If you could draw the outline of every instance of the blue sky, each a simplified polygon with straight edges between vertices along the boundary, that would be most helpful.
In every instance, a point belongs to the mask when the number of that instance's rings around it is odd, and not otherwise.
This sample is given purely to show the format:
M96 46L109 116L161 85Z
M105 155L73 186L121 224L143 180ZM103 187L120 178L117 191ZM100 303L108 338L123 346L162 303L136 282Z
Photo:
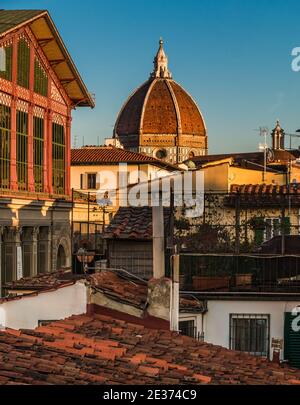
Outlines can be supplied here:
M79 147L83 142L94 144L111 136L116 116L128 94L147 79L152 68L153 58L157 50L159 37L163 37L173 78L191 93L203 112L208 129L209 153L234 152L256 150L261 139L255 129L261 126L273 127L278 117L287 132L293 132L300 127L300 72L296 73L291 70L291 52L294 47L300 47L300 0L186 0L182 1L166 0L65 0L9 1L1 0L1 8L14 9L23 8L48 9L90 92L95 93L97 106L94 110L80 108L73 113L73 137L77 135Z

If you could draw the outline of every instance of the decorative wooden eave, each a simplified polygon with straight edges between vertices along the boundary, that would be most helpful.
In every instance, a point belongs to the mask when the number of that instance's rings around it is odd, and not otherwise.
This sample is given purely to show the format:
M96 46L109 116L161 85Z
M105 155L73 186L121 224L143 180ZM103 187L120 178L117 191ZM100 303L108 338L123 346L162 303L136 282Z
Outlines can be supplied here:
M73 104L73 107L80 106L87 106L93 108L95 103L91 95L88 91L69 53L56 27L47 10L0 10L0 39L5 36L25 26L29 26L37 41L44 53L66 92Z

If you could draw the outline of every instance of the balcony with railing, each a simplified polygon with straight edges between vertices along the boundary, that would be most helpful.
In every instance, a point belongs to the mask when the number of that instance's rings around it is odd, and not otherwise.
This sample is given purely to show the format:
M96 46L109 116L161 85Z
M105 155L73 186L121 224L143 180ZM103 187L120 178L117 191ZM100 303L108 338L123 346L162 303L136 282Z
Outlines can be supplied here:
M240 255L226 254L180 254L180 286L181 290L200 292L241 293L279 293L300 294L300 255L273 255L251 254Z

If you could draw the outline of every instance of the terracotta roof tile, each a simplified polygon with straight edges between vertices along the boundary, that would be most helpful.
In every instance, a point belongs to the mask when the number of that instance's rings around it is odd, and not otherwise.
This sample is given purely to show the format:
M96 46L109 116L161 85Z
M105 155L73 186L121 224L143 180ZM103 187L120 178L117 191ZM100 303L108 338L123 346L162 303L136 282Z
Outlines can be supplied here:
M60 270L55 272L49 273L41 273L36 276L23 278L4 284L4 288L10 290L16 290L23 291L21 290L34 291L39 291L52 289L56 289L63 286L70 285L74 284L78 279L84 278L84 275L79 275L77 276L73 274L68 270Z
M196 341L191 338L169 331L140 328L136 325L105 316L95 315L81 317L73 316L65 320L49 324L45 330L22 331L21 336L11 330L0 333L0 384L126 384L132 380L139 384L261 384L300 384L300 370L277 365L261 358ZM151 341L135 337L139 328L139 335L151 337ZM115 335L114 328L122 329L123 333ZM74 331L70 334L68 324L74 324ZM54 337L52 342L47 341L50 333ZM31 342L34 336L40 339L35 343Z
M106 238L122 239L151 240L152 238L152 211L151 207L121 207L117 212L111 222L106 231ZM169 218L169 209L165 209L164 212L165 229L167 229L168 222Z
M175 166L159 160L153 157L140 153L134 152L124 149L111 146L104 146L94 147L90 146L71 150L71 165L85 165L89 164L96 165L112 164L125 163L141 164L145 163L152 164L158 166L172 169L176 169Z

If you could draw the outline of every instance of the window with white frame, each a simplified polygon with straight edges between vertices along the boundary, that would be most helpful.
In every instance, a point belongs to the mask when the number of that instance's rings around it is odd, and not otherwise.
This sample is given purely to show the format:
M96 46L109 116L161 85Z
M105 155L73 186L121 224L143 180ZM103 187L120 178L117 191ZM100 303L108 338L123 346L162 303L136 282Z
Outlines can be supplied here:
M265 221L266 226L265 229L264 236L264 240L268 240L272 238L281 234L281 220L279 217L276 217L272 218L266 218Z
M270 337L269 331L270 327L270 315L266 314L230 314L230 349L246 352L258 356L268 357L269 353Z

